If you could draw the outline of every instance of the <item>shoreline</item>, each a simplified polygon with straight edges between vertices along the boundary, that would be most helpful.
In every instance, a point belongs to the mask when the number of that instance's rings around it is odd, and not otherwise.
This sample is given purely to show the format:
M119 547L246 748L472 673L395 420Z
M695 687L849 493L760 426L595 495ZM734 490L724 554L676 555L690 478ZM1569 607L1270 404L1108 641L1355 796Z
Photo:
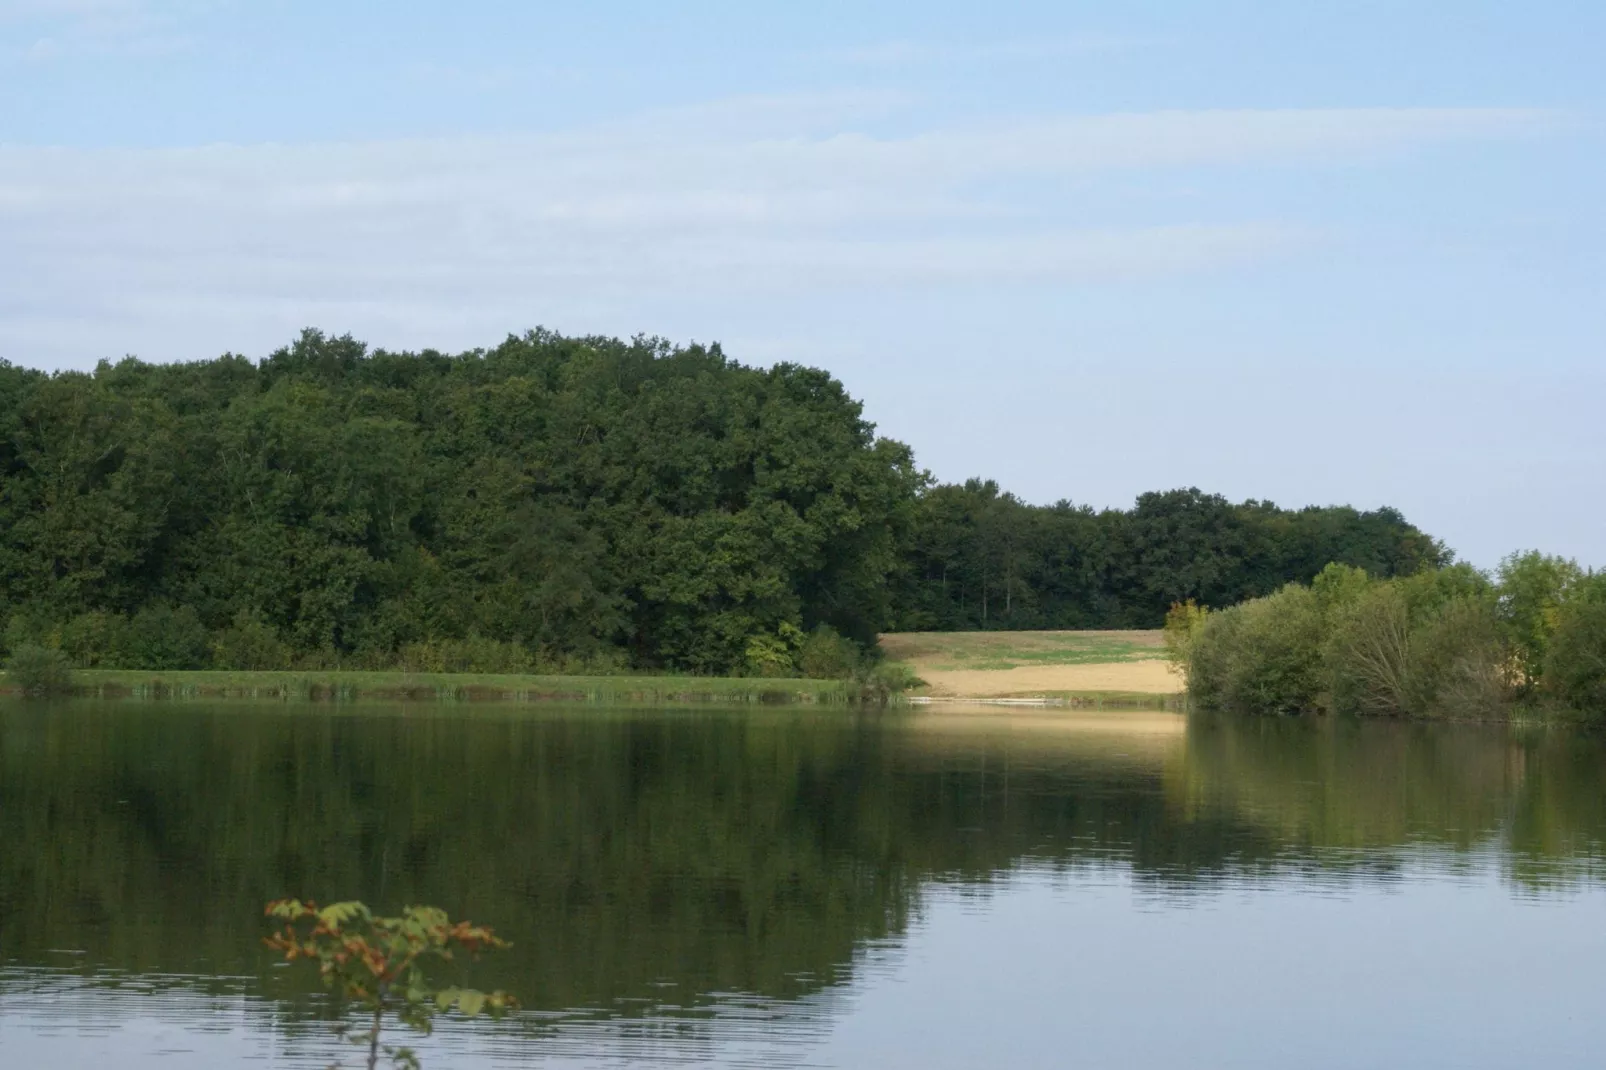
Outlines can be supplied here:
M233 699L330 701L378 700L383 701L627 702L793 704L849 704L858 698L845 681L793 678L654 676L592 676L335 670L314 672L201 670L161 672L137 670L75 670L71 696L110 699ZM15 697L21 693L0 674L0 691Z

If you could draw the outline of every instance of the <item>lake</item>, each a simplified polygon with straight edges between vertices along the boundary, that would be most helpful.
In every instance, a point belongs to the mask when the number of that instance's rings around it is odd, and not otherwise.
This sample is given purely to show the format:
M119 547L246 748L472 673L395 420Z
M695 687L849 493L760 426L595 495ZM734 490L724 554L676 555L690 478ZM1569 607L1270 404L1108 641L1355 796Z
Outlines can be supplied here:
M419 1047L426 1070L503 1066L924 1067L1601 1067L1606 1049L1606 738L1574 731L1309 719L1191 720L1165 713L859 713L838 709L647 710L477 704L0 703L0 1067L322 1067L343 1054L310 966L285 967L262 948L264 901L281 896L364 900L385 911L424 902L497 928L515 947L475 964L473 980L515 992L525 1009L507 1020L445 1026Z

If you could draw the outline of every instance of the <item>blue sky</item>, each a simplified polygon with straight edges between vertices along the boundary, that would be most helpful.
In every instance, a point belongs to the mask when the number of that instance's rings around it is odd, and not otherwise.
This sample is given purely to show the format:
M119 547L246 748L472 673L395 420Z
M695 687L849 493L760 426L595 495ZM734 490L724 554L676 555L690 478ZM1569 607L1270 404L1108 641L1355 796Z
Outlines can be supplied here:
M797 360L830 368L941 479L988 475L1030 500L1126 505L1142 490L1186 485L1283 503L1393 504L1479 565L1534 546L1606 567L1606 225L1605 4L1576 2L805 4L236 3L225 0L0 0L0 358L39 367L82 367L129 352L156 361L268 352L308 324L391 347L469 348L530 327L719 342L742 361Z

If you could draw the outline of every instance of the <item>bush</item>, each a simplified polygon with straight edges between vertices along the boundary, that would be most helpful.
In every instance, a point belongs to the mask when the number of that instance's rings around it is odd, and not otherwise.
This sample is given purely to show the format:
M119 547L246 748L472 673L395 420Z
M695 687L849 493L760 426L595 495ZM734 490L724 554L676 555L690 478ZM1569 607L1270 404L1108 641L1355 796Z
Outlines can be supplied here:
M1397 584L1384 584L1367 590L1348 603L1334 608L1324 652L1331 704L1337 712L1367 715L1404 715L1411 704L1410 670L1411 656L1410 616L1405 598Z
M68 658L60 650L31 643L18 643L14 648L6 664L8 682L28 695L37 696L68 693L73 685L71 667Z
M130 621L119 660L123 668L142 670L186 671L206 668L210 659L211 649L210 636L195 610L188 606L173 607L164 603L157 603L140 610Z
M1292 584L1273 594L1209 615L1192 644L1188 677L1190 694L1205 708L1251 713L1282 713L1315 709L1322 690L1322 617L1312 590Z
M858 673L863 657L857 644L841 635L828 625L820 624L804 641L797 655L797 664L805 677L821 679L851 679Z
M1362 568L1335 563L1330 563L1314 577L1311 587L1324 621L1330 623L1333 618L1364 598L1379 582Z
M56 620L35 606L20 607L7 618L3 641L3 650L10 653L25 645L59 646L60 635Z
M1420 716L1494 717L1506 711L1510 697L1505 667L1509 660L1494 607L1485 596L1455 597L1412 627L1408 676L1407 712Z
M290 669L294 655L271 626L249 610L242 610L236 616L231 626L218 634L212 643L213 663L216 668L245 671L268 671Z
M535 671L537 661L528 650L518 643L501 641L472 635L463 639L433 639L403 645L397 656L398 667L409 672L448 673L525 673Z
M93 610L75 617L61 628L61 650L77 668L116 667L120 652L128 645L127 620L119 614Z
M775 634L760 632L750 635L747 640L744 653L745 675L768 678L785 678L795 676L798 670L791 651L805 639L801 629L788 622L782 622Z
M925 685L925 681L916 676L911 668L901 663L889 662L878 662L873 664L861 663L860 671L855 681L859 690L858 698L861 702L884 705L894 696Z
M1168 661L1186 677L1188 673L1194 643L1204 626L1208 616L1208 609L1199 606L1192 598L1185 602L1173 603L1165 618L1163 629L1163 636Z
M1595 719L1606 720L1606 601L1578 601L1564 606L1560 613L1557 627L1550 643L1544 680L1546 691L1555 699Z
M1413 615L1407 590L1396 582L1375 587L1334 615L1324 652L1332 704L1336 712L1388 716L1493 716L1503 712L1509 696L1505 670L1507 659L1493 602L1483 593L1453 595L1445 599L1419 598Z
M1499 566L1499 614L1504 632L1511 644L1524 689L1532 689L1539 681L1547 659L1548 645L1558 624L1559 610L1572 588L1585 577L1575 561L1531 551L1507 556Z

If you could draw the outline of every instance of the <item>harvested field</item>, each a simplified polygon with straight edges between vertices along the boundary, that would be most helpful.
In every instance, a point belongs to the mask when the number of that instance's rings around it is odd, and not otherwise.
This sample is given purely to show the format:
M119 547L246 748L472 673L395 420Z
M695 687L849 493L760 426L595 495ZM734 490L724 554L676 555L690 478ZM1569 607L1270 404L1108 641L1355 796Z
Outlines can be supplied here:
M982 698L1051 696L1102 692L1157 695L1174 694L1182 690L1181 680L1166 660L1160 631L1060 631L1046 632L897 633L883 636L880 645L890 659L906 664L929 685L924 692L932 696Z

